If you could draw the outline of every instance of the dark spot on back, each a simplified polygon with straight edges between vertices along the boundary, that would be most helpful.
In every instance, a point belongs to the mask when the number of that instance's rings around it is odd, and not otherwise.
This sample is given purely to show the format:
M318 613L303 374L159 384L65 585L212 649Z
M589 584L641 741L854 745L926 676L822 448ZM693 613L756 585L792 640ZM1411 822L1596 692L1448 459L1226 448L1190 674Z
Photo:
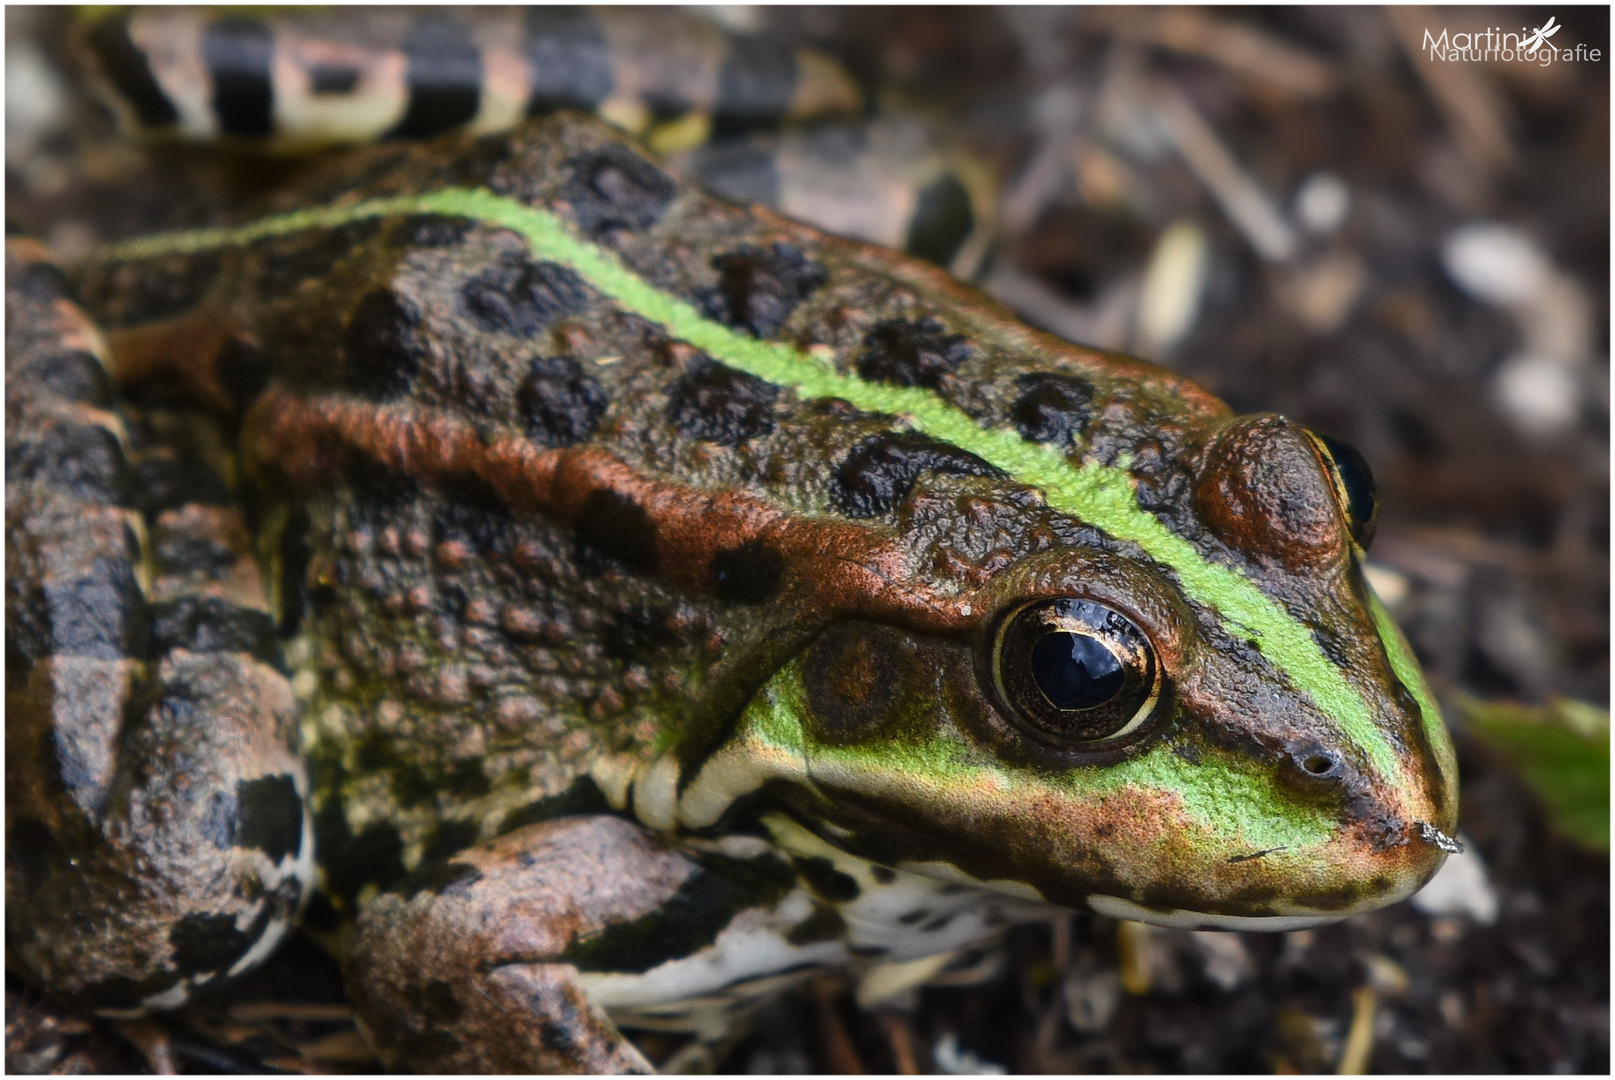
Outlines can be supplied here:
M774 428L773 405L779 394L778 386L699 356L669 388L668 418L683 435L733 447L748 439L770 433Z
M580 1038L576 1026L541 1016L539 1020L538 1040L540 1044L564 1060L575 1058Z
M1320 622L1309 622L1308 628L1313 639L1329 661L1340 668L1349 669L1354 665L1353 637L1349 633Z
M104 367L94 355L82 350L63 350L44 353L33 357L22 373L35 379L49 391L69 401L84 402L104 409L112 402L111 384Z
M526 436L545 447L560 447L574 444L589 438L610 404L598 380L584 371L578 361L568 355L535 359L517 391L518 410L526 425Z
M1062 373L1038 372L1020 376L1017 382L1020 395L1011 409L1011 417L1019 433L1027 440L1062 447L1078 442L1084 435L1091 417L1094 388L1086 379Z
M165 510L190 504L227 505L233 502L230 491L222 479L202 462L189 458L149 457L136 464L130 473L129 498L131 506L150 516L156 516Z
M718 287L701 291L698 298L706 314L732 327L743 329L760 338L770 337L778 331L798 305L827 280L827 272L822 265L807 259L798 247L784 242L776 242L768 249L747 245L713 258L713 266L720 272Z
M447 472L435 482L434 487L445 500L466 508L472 514L488 517L510 518L510 510L498 490L490 482L474 472L466 471Z
M504 551L507 546L507 528L511 519L507 513L492 515L474 506L455 500L447 500L434 510L434 535L438 540L453 539L466 540L477 553L488 554Z
M953 920L956 914L952 913L940 915L921 925L919 929L923 932L937 932L947 927Z
M482 330L527 338L534 337L558 319L578 311L589 301L589 290L575 273L559 264L522 259L488 268L466 282L460 292L462 309Z
M598 489L587 497L577 517L576 530L583 540L635 569L647 573L654 572L659 562L656 541L656 525L646 510L630 498L612 490Z
M358 761L358 768L370 767L385 774L390 792L401 807L410 808L422 806L433 801L440 792L441 770L434 762L412 761L401 758L393 752L378 761ZM376 746L382 745L377 739Z
M922 473L933 472L956 476L1001 476L1001 472L975 455L917 433L886 433L865 438L842 460L835 472L831 490L832 501L839 510L854 518L868 518L887 512L903 502Z
M849 902L855 899L862 893L856 878L836 868L834 861L822 856L794 859L793 864L803 880L824 899L836 902Z
M352 507L355 519L383 526L409 503L420 497L422 488L418 479L414 476L394 468L388 463L377 460L366 453L353 455L347 463L346 479L351 492Z
M292 775L278 774L237 783L236 791L240 817L235 839L238 844L263 851L270 860L277 863L289 856L297 856L301 850L303 835L303 805Z
M593 149L570 159L562 166L569 176L561 194L570 205L573 219L586 235L597 239L602 233L615 229L640 230L659 221L676 194L676 183L654 165L625 146L613 143Z
M879 884L889 884L896 880L896 872L888 867L877 865L870 865L871 874Z
M972 350L963 335L945 335L943 324L931 317L914 321L895 319L877 324L865 337L864 350L857 363L858 372L864 378L900 386L922 386L936 389L970 357Z
M244 411L269 383L272 371L268 357L255 344L238 337L232 337L225 342L213 362L216 378L239 412Z
M283 666L273 620L268 613L239 606L220 597L187 595L152 607L152 636L155 655L160 656L177 648L199 653L242 652L250 654L262 662L278 667Z
M392 290L383 288L371 291L360 300L350 319L344 335L344 354L348 379L355 391L383 401L392 400L408 392L427 355L427 350L421 330L421 315L412 303L401 298Z
M904 925L913 925L931 917L931 911L922 908L920 909L915 909L905 913L898 918L898 922Z
M785 569L785 560L779 550L758 539L753 539L731 548L721 550L712 556L711 567L714 592L725 602L754 604L767 602L777 594Z

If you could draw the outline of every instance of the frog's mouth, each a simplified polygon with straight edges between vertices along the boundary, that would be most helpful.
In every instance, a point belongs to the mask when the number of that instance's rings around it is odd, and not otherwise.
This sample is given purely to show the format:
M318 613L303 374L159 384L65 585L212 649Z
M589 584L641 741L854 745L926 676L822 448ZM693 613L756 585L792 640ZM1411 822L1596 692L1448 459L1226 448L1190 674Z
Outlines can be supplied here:
M1128 920L1176 929L1194 930L1281 932L1308 929L1340 921L1353 915L1379 908L1389 901L1379 899L1343 910L1310 912L1301 910L1288 914L1242 916L1175 909L1157 910L1114 896L1095 894L1089 897L1088 906L1097 913L1121 920Z
M1299 907L1269 915L1236 915L1178 909L1153 908L1114 896L1095 894L1088 897L1088 906L1098 914L1177 929L1199 930L1285 932L1325 925L1406 899L1418 892L1439 869L1447 855L1461 853L1464 849L1460 843L1425 821L1413 824L1422 842L1442 853L1427 876L1409 876L1401 879L1397 887L1344 907L1325 911Z

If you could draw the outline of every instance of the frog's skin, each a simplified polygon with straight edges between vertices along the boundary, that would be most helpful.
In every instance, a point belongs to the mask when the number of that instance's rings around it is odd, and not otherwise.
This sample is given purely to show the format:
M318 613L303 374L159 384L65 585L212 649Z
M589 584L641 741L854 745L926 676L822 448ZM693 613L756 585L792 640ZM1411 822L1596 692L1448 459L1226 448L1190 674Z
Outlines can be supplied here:
M734 1006L810 969L902 962L957 948L1055 904L1182 927L1291 930L1406 898L1441 865L1457 812L1453 751L1414 659L1360 572L1374 508L1352 454L1275 415L1240 416L1178 375L1038 333L936 269L685 188L608 125L564 116L500 134L356 151L236 223L116 243L75 276L107 349L61 296L8 266L8 642L8 728L32 740L8 753L8 931L13 959L58 994L102 1010L159 1007L266 954L295 907L313 846L320 888L305 919L337 942L357 1010L387 1062L423 1069L629 1069L645 1065L609 1020L717 1032ZM93 359L166 422L162 452L231 481L207 499L124 472L136 454ZM1047 641L1088 642L1121 668L1094 708L1059 711L1031 655ZM208 517L206 543L163 543L187 516ZM165 584L190 598L187 620L160 620ZM67 320L76 351L29 345ZM303 792L306 759L312 843L287 792ZM284 649L249 632L272 616ZM243 558L248 521L263 577Z

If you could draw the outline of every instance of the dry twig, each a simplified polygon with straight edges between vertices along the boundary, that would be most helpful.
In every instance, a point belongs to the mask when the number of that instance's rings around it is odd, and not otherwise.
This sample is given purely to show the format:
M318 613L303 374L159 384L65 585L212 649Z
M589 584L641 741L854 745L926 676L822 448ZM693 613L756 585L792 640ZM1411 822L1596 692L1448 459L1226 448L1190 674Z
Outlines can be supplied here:
M1115 8L1095 11L1095 21L1120 37L1206 59L1242 76L1291 94L1309 98L1323 97L1337 90L1341 82L1335 66L1262 31L1192 9L1175 8L1160 11L1152 17L1142 17L1137 9Z

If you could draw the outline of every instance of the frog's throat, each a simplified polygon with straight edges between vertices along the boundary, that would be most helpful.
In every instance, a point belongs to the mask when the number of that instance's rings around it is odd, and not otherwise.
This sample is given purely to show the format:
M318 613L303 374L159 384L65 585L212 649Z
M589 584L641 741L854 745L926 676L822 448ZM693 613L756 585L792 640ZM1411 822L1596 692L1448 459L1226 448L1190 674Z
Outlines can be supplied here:
M311 229L333 228L362 219L420 214L452 216L509 229L524 237L535 257L564 264L613 301L732 367L811 399L840 398L865 411L903 415L914 429L978 456L1020 482L1043 490L1050 507L1074 516L1120 540L1135 542L1146 555L1175 571L1186 597L1214 608L1236 636L1254 642L1264 658L1327 713L1388 785L1414 787L1413 763L1404 761L1374 719L1369 703L1326 656L1305 625L1285 612L1238 569L1213 563L1137 503L1133 481L1127 469L1089 461L1076 464L1050 446L1024 440L1015 432L985 428L926 388L879 384L836 372L830 364L787 343L754 339L702 315L694 306L645 282L612 253L577 237L557 214L482 189L444 188L435 191L297 211L234 227L175 232L121 242L100 253L111 259L131 260L224 247ZM1415 696L1429 745L1446 743L1442 720L1403 638L1376 602L1373 613L1391 668Z

